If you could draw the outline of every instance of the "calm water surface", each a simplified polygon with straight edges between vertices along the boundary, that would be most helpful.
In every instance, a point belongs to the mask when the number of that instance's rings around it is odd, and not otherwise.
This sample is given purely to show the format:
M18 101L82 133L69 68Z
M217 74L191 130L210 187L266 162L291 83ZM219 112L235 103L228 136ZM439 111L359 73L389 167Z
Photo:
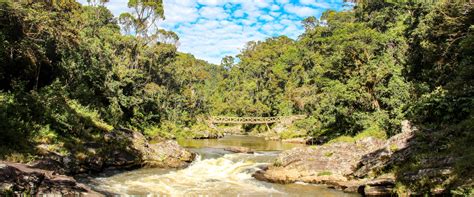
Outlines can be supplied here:
M262 138L245 136L227 136L220 139L192 140L183 140L178 142L183 146L188 148L198 154L197 158L188 168L177 170L149 169L141 169L118 174L108 177L95 178L93 186L97 189L120 195L145 196L266 196L315 196L340 197L359 196L356 194L351 194L345 193L335 190L328 189L324 186L308 184L294 184L284 185L262 182L254 179L251 175L262 167L269 163L273 162L279 152L283 150L304 145L283 143L275 141L266 141ZM231 153L222 149L228 146L242 146L254 149L257 152L253 154Z

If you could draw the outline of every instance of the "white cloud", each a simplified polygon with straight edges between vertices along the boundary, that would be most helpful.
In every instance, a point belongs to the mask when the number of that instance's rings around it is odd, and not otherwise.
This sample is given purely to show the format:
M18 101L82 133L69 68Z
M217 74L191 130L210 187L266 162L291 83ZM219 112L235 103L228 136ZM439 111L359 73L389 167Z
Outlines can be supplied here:
M317 0L300 0L300 3L304 5L307 5L315 7L328 9L331 8L331 5L326 2L320 2Z
M203 7L199 10L199 14L203 17L209 19L224 19L228 17L229 16L224 10L222 7Z
M167 1L164 2L166 22L169 23L193 22L199 17L198 13L198 9L196 8L195 4L196 3L191 0L186 0L182 1L179 1L179 3L170 3Z
M239 18L244 16L245 15L244 11L239 9L240 10L237 10L233 12L233 16Z
M289 3L289 0L276 0L274 1L280 4L285 4Z
M272 16L268 15L263 15L259 17L261 20L270 21L274 20L274 18Z
M213 6L222 5L226 3L226 1L218 0L197 0L198 3L204 5L209 6Z
M280 10L280 6L276 5L272 5L271 8L271 10L276 11L276 10Z
M324 9L330 8L334 9L339 8L343 0L330 0L330 3L321 2L320 0L302 0L296 1L282 0L164 0L165 15L166 20L160 21L159 27L174 31L180 36L180 43L179 50L183 52L191 53L197 57L218 64L225 55L236 55L244 48L246 43L250 41L263 40L271 36L284 35L295 39L304 31L300 21L307 16L314 16L319 17ZM123 12L131 11L127 8L127 0L113 0L105 5L112 11L112 13L116 16ZM77 0L81 3L86 4L87 0Z
M270 16L271 15L275 17L277 17L281 15L281 13L279 12L272 12L274 11L270 12Z
M313 16L318 14L319 10L309 7L295 5L293 4L288 4L284 6L284 8L287 12L292 13L300 17L304 17Z

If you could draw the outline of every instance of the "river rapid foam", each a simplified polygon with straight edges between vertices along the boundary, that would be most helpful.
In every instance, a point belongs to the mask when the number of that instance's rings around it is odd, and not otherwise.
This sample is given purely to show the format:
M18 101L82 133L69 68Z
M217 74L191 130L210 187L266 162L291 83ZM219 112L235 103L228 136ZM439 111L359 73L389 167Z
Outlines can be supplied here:
M140 169L116 174L112 176L102 177L95 178L90 184L93 188L100 191L104 191L112 195L129 196L324 196L333 197L358 196L330 189L325 186L309 184L293 184L283 185L264 182L259 181L252 177L252 174L274 161L280 151L285 147L290 147L293 145L283 144L278 144L261 139L241 137L227 137L210 141L197 141L191 142L192 146L185 146L198 155L195 160L189 167L182 169ZM257 151L253 154L233 153L223 150L223 146L236 145L249 147Z

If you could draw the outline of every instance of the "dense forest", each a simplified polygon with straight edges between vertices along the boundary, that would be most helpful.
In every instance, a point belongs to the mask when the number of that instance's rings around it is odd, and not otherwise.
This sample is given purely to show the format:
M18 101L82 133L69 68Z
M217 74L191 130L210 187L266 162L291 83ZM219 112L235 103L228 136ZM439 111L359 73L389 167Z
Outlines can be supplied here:
M177 50L178 37L174 32L153 28L154 21L165 18L162 1L144 4L139 1L129 1L132 12L115 17L104 5L105 1L93 1L88 5L82 5L72 0L58 1L0 1L0 159L25 162L35 158L35 144L50 144L52 150L66 154L72 150L68 144L75 144L100 137L115 128L130 128L151 137L170 138L199 137L202 130L216 130L202 122L207 116L214 115L270 117L301 114L306 115L306 119L297 121L281 138L300 137L323 138L327 141L349 141L362 135L386 138L400 132L401 121L411 120L420 131L418 137L426 140L426 146L421 144L417 154L395 170L420 167L422 159L438 155L452 155L456 157L455 170L462 178L453 178L447 187L472 184L474 168L474 113L474 11L472 3L447 1L433 3L370 1L359 1L352 10L339 12L328 10L320 18L310 17L302 21L305 31L296 40L283 36L248 43L236 57L225 57L220 65L214 65ZM414 190L433 187L428 179L423 182L403 182ZM264 132L257 126L244 128L249 132Z

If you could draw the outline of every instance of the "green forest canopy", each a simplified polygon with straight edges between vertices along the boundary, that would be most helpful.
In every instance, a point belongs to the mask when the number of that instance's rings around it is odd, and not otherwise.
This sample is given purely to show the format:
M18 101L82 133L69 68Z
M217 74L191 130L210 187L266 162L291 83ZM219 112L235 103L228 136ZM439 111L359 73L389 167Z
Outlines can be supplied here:
M284 36L269 38L264 41L252 41L235 57L225 57L220 65L215 65L178 51L175 46L179 39L174 32L149 28L154 21L164 17L162 2L130 1L128 5L133 11L116 18L102 5L107 1L99 1L85 7L72 0L68 1L38 1L0 2L0 128L1 156L6 157L13 153L34 153L34 144L48 143L55 144L98 137L114 128L123 127L162 137L192 137L194 131L206 127L199 121L210 115L251 116L270 116L304 114L308 117L296 123L296 127L312 137L327 136L331 139L344 135L353 136L367 131L385 134L391 136L399 132L401 120L409 119L421 129L438 137L437 145L449 147L438 153L463 154L462 145L467 145L469 161L474 161L469 143L473 141L474 77L474 15L471 3L445 1L428 4L410 2L359 1L353 10L338 12L328 10L318 19L311 17L302 21L306 31L295 40ZM473 170L471 165L460 164L464 170ZM136 34L122 34L121 27L125 30ZM326 20L328 25L320 25L319 20Z

